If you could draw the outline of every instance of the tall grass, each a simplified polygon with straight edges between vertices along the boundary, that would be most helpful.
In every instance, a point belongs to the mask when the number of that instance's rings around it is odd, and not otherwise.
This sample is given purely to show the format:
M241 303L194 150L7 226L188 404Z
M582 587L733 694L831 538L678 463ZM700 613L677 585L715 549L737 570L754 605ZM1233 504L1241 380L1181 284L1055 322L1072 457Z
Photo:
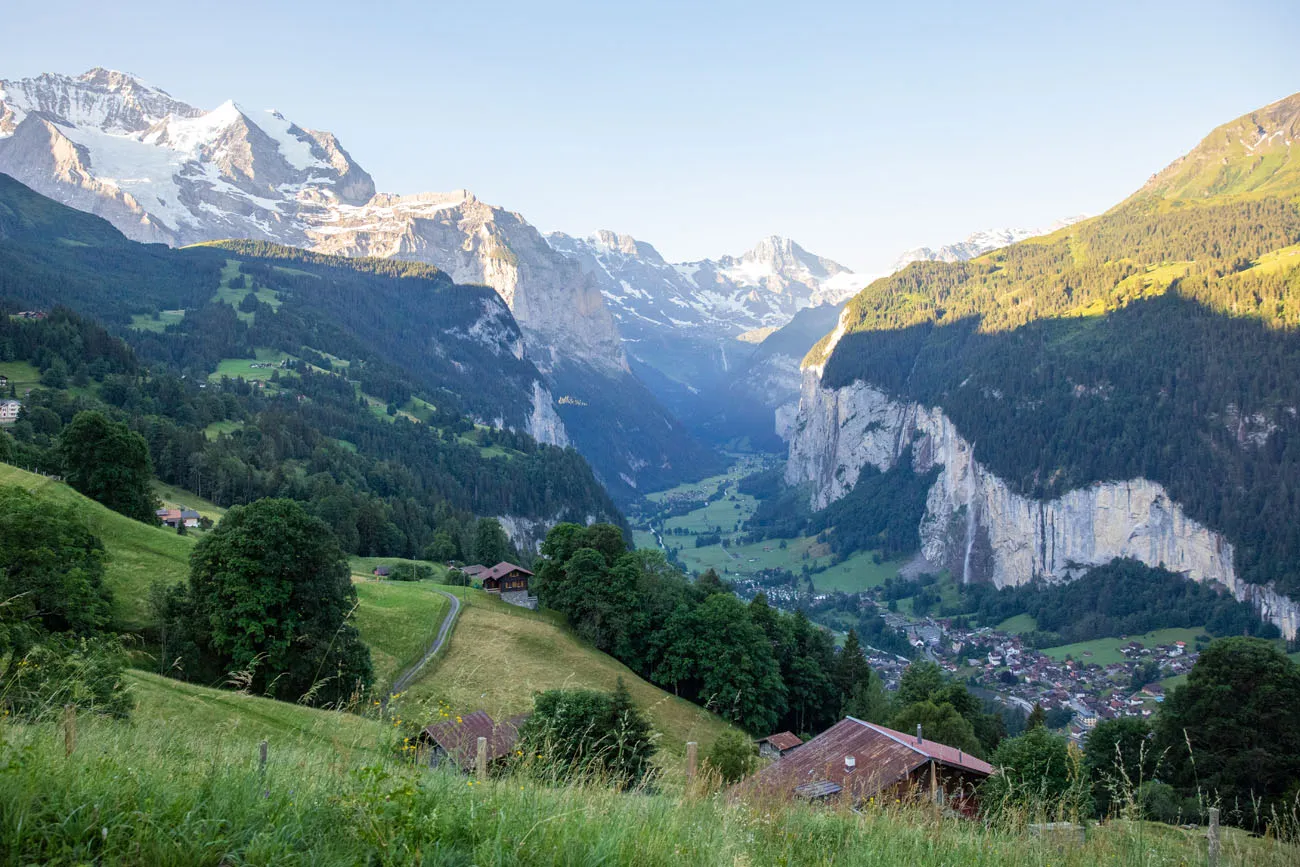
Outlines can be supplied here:
M756 809L705 791L617 794L597 783L546 784L512 775L480 783L446 770L432 771L374 750L379 724L339 734L328 713L313 730L273 738L266 772L259 772L257 751L246 737L229 737L223 725L192 725L182 718L126 723L81 717L76 750L68 757L60 724L0 725L0 863L171 865L354 864L919 865L1192 865L1205 863L1203 833L1120 820L1090 829L1086 843L1063 845L1004 829L892 804L863 809L791 807ZM1223 864L1274 866L1297 864L1300 850L1228 830L1225 834Z

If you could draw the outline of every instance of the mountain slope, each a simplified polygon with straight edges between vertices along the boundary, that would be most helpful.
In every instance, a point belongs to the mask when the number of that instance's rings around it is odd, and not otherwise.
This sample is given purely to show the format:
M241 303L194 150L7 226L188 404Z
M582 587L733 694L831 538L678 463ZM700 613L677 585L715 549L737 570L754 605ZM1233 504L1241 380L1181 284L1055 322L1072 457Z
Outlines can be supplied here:
M1298 95L1226 125L1128 200L1101 216L963 263L919 262L870 286L851 301L837 327L805 359L804 393L787 481L814 483L814 505L823 505L851 488L865 463L884 469L908 455L917 469L943 466L919 534L926 555L966 578L1018 584L1036 577L1067 578L1080 566L1123 554L1227 585L1293 636L1300 622L1300 585L1300 538L1294 534L1300 506L1291 493L1300 482L1300 379L1300 260L1289 255L1300 241L1296 177L1289 172ZM1235 144L1243 129L1258 127L1258 142L1272 142L1268 161ZM1206 195L1206 165L1214 179L1224 195Z
M599 288L577 264L556 252L521 215L481 202L467 192L405 196L376 194L373 182L329 133L304 129L275 112L248 112L231 101L207 113L123 73L96 69L74 78L56 75L0 83L0 170L60 202L103 216L133 239L179 245L226 239L264 241L349 257L402 259L435 265L458 283L490 286L504 299L523 334L523 352L547 380L533 392L536 414L581 427L585 419L549 399L559 368L577 369L587 387L577 399L609 416L622 411L643 434L643 441L624 446L608 441L609 425L592 425L560 435L557 423L553 443L573 442L589 456L612 493L627 500L639 490L674 484L685 475L716 468L718 460L678 423L661 424L665 411L629 370L618 329ZM621 399L627 392L639 395L633 404Z

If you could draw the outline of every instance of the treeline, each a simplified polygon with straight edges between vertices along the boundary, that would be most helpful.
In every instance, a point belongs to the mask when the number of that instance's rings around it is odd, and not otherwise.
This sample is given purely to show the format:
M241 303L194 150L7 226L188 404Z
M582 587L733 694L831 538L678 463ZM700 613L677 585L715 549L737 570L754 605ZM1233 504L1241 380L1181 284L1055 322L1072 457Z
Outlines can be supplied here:
M12 427L15 463L57 475L65 469L56 448L62 431L81 410L97 410L126 423L145 439L156 476L223 506L246 504L265 497L288 497L302 502L330 526L349 554L466 559L473 551L476 515L511 515L535 518L598 516L618 520L618 512L576 451L539 445L526 435L507 431L479 431L464 417L439 407L428 410L427 423L375 415L344 377L299 369L279 378L278 388L256 388L238 379L204 385L169 374L147 374L120 340L60 308L43 321L0 320L0 350L44 366L43 380L67 366L69 378L92 386L71 391L37 388L28 397L20 421ZM210 438L204 429L220 421L237 423L236 429ZM484 454L492 445L507 451L502 457Z
M964 610L974 615L981 624L994 625L1013 616L1028 614L1035 618L1038 631L1025 637L1038 647L1051 647L1105 637L1140 634L1166 628L1204 626L1208 633L1216 636L1249 635L1276 639L1280 634L1276 626L1262 622L1249 604L1239 602L1225 589L1210 584L1194 582L1162 568L1152 568L1136 560L1116 559L1109 564L1090 569L1083 577L1065 584L1032 583L1018 587L995 588L981 583L962 586Z
M804 501L806 493L799 489L781 489L775 470L742 480L740 491L763 498L746 526L754 539L823 535L832 552L842 558L856 551L873 550L888 558L914 552L919 546L918 526L924 516L927 493L937 478L938 468L922 474L913 472L910 451L883 473L870 464L863 465L855 485L846 495L819 512L810 514Z
M1300 267L1249 268L1265 252L1300 241L1300 209L1279 200L1209 204L1170 211L1140 199L1047 240L1023 243L967 263L918 263L867 288L849 306L850 333L839 342L825 368L824 384L834 387L865 379L904 399L943 408L967 440L979 443L979 461L1024 495L1047 499L1094 482L1143 477L1161 483L1192 518L1224 534L1234 543L1238 575L1252 584L1276 583L1282 593L1300 594L1300 480L1300 380L1291 374L1300 367Z
M744 604L712 571L691 583L658 552L628 549L621 530L608 525L559 524L548 535L533 585L542 605L566 614L578 635L621 661L646 679L706 707L756 733L766 734L783 729L814 733L832 724L855 694L872 689L870 670L861 654L837 654L830 633L812 625L802 613L787 614L769 606L763 594Z

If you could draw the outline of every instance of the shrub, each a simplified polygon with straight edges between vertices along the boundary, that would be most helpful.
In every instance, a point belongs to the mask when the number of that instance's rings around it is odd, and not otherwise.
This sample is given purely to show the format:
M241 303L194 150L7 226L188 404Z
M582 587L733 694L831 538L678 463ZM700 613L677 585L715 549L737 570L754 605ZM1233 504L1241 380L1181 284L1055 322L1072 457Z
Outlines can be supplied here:
M718 737L708 752L706 759L708 767L718 773L724 783L734 783L749 775L755 766L757 755L753 744L744 733L734 730L727 730Z

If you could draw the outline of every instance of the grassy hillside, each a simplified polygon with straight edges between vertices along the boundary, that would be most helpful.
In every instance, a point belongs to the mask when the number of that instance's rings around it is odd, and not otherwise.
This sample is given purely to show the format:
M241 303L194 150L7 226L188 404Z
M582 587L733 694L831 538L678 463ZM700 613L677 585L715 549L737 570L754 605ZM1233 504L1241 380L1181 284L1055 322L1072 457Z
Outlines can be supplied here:
M194 536L181 536L172 530L149 526L125 517L78 493L65 484L0 463L0 484L20 486L41 498L73 506L84 519L90 530L102 540L107 551L106 582L113 592L116 616L121 627L128 630L141 628L148 620L147 601L148 588L156 580L173 583L184 579L188 573L188 558L195 542Z
M433 640L450 607L446 598L433 590L428 582L389 582L362 579L354 581L359 603L353 620L371 651L377 687L384 688L402 671L419 660Z
M7 863L167 865L216 864L284 865L429 864L559 865L592 864L682 865L972 865L976 867L1076 867L1117 864L1170 867L1205 863L1204 832L1122 821L1090 828L1085 843L1064 845L1011 829L933 816L932 812L877 805L860 812L794 806L760 811L728 803L723 797L668 788L652 793L619 795L599 786L548 786L512 776L480 784L453 773L401 763L387 728L378 722L182 685L140 674L133 678L140 704L130 724L82 717L75 751L67 757L58 726L0 725L0 832ZM1296 848L1225 828L1222 865L1280 867L1296 863ZM258 772L256 744L265 737L270 747L265 775Z
M561 687L613 689L621 676L638 706L647 711L657 730L663 735L660 747L673 754L682 754L686 740L694 740L707 747L727 725L711 714L644 681L624 665L581 642L549 612L533 612L501 602L485 592L461 588L445 588L462 599L462 608L453 636L446 647L409 689L411 700L445 701L456 713L484 709L496 719L529 711L535 691Z

